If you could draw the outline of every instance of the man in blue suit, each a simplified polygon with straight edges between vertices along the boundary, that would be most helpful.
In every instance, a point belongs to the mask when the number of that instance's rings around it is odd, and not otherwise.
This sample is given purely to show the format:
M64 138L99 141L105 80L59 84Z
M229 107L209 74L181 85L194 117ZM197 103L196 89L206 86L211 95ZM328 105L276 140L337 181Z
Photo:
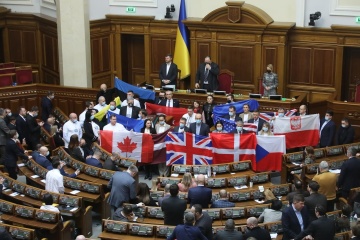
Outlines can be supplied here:
M209 126L206 124L202 122L202 115L198 113L195 116L195 123L191 123L189 128L189 132L197 135L208 136L210 131Z
M40 152L35 161L43 167L49 170L52 170L52 164L47 158L48 155L50 154L47 147L43 146L41 146L39 152Z
M97 151L96 150L92 157L87 158L86 160L86 164L94 166L99 168L103 168L103 167L100 161L99 161L101 157L101 152Z
M333 121L332 122L333 112L328 110L325 115L325 117L320 123L320 146L321 148L334 145L333 144L333 140L335 135L336 126L334 122Z
M265 121L266 120L264 120L260 118L259 117L260 114L258 110L254 110L252 114L253 114L253 118L248 121L248 123L252 123L256 125L257 125L257 133L261 130Z
M171 235L166 239L169 240L176 240L174 239L181 240L192 240L194 239L207 240L207 239L202 233L198 227L194 226L193 225L195 218L194 214L190 212L189 212L185 214L184 219L184 225L177 225Z
M189 189L188 194L188 203L190 203L190 208L195 204L199 204L204 208L208 208L210 203L211 203L212 194L212 190L211 189L204 186L205 184L205 176L201 174L197 176L197 187L191 188Z
M305 206L304 205L305 199L304 201L304 196L300 194L296 194L293 198L293 203L283 211L282 217L283 235L283 240L288 240L293 239L304 230L308 227L309 223L309 217L308 212Z

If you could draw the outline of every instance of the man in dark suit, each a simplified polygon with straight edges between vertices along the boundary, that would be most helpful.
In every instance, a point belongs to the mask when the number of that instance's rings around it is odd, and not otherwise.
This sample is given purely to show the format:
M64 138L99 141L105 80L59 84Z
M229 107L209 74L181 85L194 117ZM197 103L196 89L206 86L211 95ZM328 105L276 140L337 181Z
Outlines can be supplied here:
M349 122L349 119L347 118L343 118L341 121L341 125L338 129L335 140L335 145L340 145L353 143L354 141L355 131L354 129Z
M137 119L139 114L140 108L135 106L134 105L134 99L130 98L128 100L128 105L120 108L120 115L134 119Z
M111 156L106 158L103 165L103 168L108 170L117 171L118 169L118 167L114 164L115 160L120 159L120 156L115 152L113 152Z
M114 99L114 93L116 96L116 89L114 88L108 89L106 84L102 84L101 83L100 90L97 94L95 102L98 102L99 97L103 96L105 99L105 103L108 104Z
M170 187L170 197L167 198L162 201L161 208L164 214L164 224L166 225L170 225L175 226L183 223L183 219L184 213L187 207L187 204L185 200L179 198L178 196L179 188L177 184L172 184Z
M1 166L4 162L4 158L6 149L5 150L7 143L7 139L10 132L10 129L8 128L6 123L4 119L5 115L6 114L4 109L2 108L0 108L0 162Z
M289 204L292 204L293 200L293 198L296 194L300 194L304 196L304 197L308 197L310 194L309 192L303 189L303 185L301 181L297 180L294 183L294 185L295 189L294 189L289 193L288 194L286 198L289 202Z
M42 119L45 123L49 117L49 116L52 112L53 108L52 101L53 98L54 100L54 93L52 91L48 91L47 96L42 98L41 105L42 115L41 113Z
M320 146L321 148L334 145L333 144L333 141L335 134L336 127L334 121L332 121L333 112L331 111L327 111L323 120L321 120L320 125Z
M309 218L307 209L304 206L304 196L300 194L296 194L293 199L293 203L283 211L282 216L283 238L283 240L288 240L293 239L305 229L306 229L309 223Z
M189 212L185 214L184 219L184 225L177 225L171 235L166 239L169 240L173 240L177 239L186 240L192 240L196 239L201 240L207 240L207 239L202 233L199 229L198 227L194 226L193 225L195 218L194 214L190 212Z
M347 156L349 159L342 164L340 175L337 184L337 188L341 188L341 192L343 197L346 198L349 196L349 190L353 188L360 187L360 160L356 156L356 149L353 147L349 147L347 151Z
M114 211L124 203L128 203L134 201L136 198L136 183L134 177L137 175L138 171L137 167L135 165L131 165L127 170L123 172L117 171L112 177L109 182L107 186L111 190L110 195L108 202L111 206Z
M189 189L188 194L188 203L190 203L190 207L194 205L195 204L199 204L203 207L201 208L208 208L210 203L211 203L212 194L212 190L211 189L204 186L205 184L205 176L201 174L197 176L197 187L191 188Z
M0 227L0 239L3 240L13 240L13 239L9 232L6 231L5 227Z
M253 217L251 217L247 219L247 225L248 231L243 235L244 239L248 239L248 238L252 237L256 239L267 240L271 240L271 237L269 231L266 230L259 227L257 218Z
M305 206L307 207L309 214L309 221L311 222L317 219L317 217L315 214L315 207L320 205L327 209L327 199L325 195L318 193L320 186L316 181L311 181L308 185L308 191L310 192L310 196L309 197L305 197Z
M294 115L299 116L303 116L307 115L307 106L306 105L302 105L299 107L299 111Z
M317 205L314 210L316 215L317 219L310 223L310 224L307 228L294 238L296 240L301 240L305 237L311 235L312 239L321 240L327 240L334 239L336 226L335 227L335 222L333 219L329 219L326 215L326 208L325 208L321 205Z
M244 123L242 123L244 122L240 120L236 122L236 128L232 131L231 132L231 133L235 133L240 134L248 133L248 131L243 128Z
M101 157L101 152L99 151L95 151L92 157L86 158L86 164L99 168L102 168L103 167L101 162L99 161Z
M179 101L176 99L171 98L173 97L173 92L169 90L165 93L166 98L160 101L159 105L170 107L176 107L176 108L180 107Z
M238 122L236 121L240 121L242 120L241 117L239 117L236 113L236 107L234 106L229 106L229 113L224 116L223 117L223 118L233 121Z
M236 230L235 229L235 224L233 219L228 219L225 224L225 229L222 231L218 231L215 236L214 239L215 240L243 240L243 238L242 233Z
M262 129L263 125L265 122L266 121L260 118L259 117L259 112L260 111L256 110L254 111L253 112L253 119L251 119L247 122L250 123L252 123L256 125L257 125L257 133Z
M197 135L208 136L210 131L209 126L206 124L202 122L202 115L198 113L195 116L195 123L190 124L190 128L189 126L190 131L189 132Z
M27 112L25 108L21 106L19 109L19 114L16 119L16 125L17 131L19 135L19 141L22 143L26 142L27 139L29 139L29 132L26 120L26 112Z
M160 90L159 95L156 97L155 98L154 103L156 104L160 104L163 99L164 101L165 97L165 92L162 90Z
M29 147L29 149L34 150L36 149L36 146L39 142L40 144L40 134L41 128L44 124L44 122L37 122L37 118L38 114L39 111L37 106L33 106L31 109L31 110L27 116L26 115L26 120L29 131L29 139L26 139L26 141Z
M350 239L352 240L360 240L360 224L357 224L351 228L352 236L354 236Z
M179 121L179 126L176 126L174 127L172 132L177 133L189 132L191 130L187 127L186 126L186 120L185 118L181 118Z
M52 164L47 158L48 155L49 157L49 151L47 147L43 146L39 148L39 154L36 159L36 162L43 167L49 170L52 170Z
M195 216L195 226L197 226L205 237L209 240L212 240L212 220L208 214L207 212L202 212L202 207L200 204L196 204L191 207L191 211Z
M159 77L161 81L161 86L172 85L177 85L178 69L176 64L172 62L173 57L172 56L171 54L167 54L165 57L165 62L161 65L159 73Z
M16 118L13 116L12 115L9 119L9 123L7 125L10 130L16 130Z
M218 80L219 68L217 64L213 62L212 63L210 56L206 56L204 62L199 65L198 70L196 76L196 81L195 88L207 89L207 91L212 92L218 89L218 84L219 86Z

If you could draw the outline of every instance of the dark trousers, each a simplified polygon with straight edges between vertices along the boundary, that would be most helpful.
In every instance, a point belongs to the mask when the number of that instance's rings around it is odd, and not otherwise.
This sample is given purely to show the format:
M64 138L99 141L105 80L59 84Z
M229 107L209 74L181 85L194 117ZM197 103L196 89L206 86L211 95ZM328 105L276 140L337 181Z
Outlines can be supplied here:
M6 146L4 145L0 145L0 165L3 165L4 164L4 160L6 151Z
M10 177L16 180L17 178L17 173L16 169L18 168L14 167L10 167L6 166L6 168L9 174L9 178Z
M334 210L334 206L336 199L332 199L334 200L327 200L327 212L335 211Z

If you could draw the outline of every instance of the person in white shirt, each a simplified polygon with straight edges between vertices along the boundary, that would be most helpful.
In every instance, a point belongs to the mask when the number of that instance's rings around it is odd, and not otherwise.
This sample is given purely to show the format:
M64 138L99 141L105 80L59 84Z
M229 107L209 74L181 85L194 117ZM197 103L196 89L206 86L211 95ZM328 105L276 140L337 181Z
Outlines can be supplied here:
M63 176L60 172L60 170L65 164L65 163L61 161L55 161L51 164L53 165L53 170L48 171L46 175L45 190L48 191L58 193L64 194Z
M98 100L98 104L94 106L94 110L95 109L98 111L100 111L107 105L104 97L102 96L100 96Z
M63 129L63 137L65 145L65 148L68 148L68 143L69 145L71 135L76 134L78 135L79 139L79 141L82 137L82 130L80 122L78 122L76 113L71 113L69 116L70 120L69 120L64 124Z
M49 211L56 212L60 213L59 209L57 207L53 206L53 198L51 194L49 193L45 193L43 196L43 201L45 205L42 205L40 208L40 209Z
M128 131L122 124L118 123L117 124L117 119L115 115L111 115L110 118L110 123L104 126L103 130L119 132Z
M251 112L250 113L250 108L248 104L244 104L243 107L243 113L242 113L239 115L243 122L246 123L251 119L253 118L253 116Z
M82 127L85 120L86 114L86 113L88 110L94 108L94 104L93 101L86 101L85 106L86 104L86 107L84 111L79 115L79 121L81 125Z
M188 109L188 113L185 114L181 117L184 118L186 119L186 127L189 127L191 123L195 123L195 119L194 108L193 106L189 106Z
M134 92L131 90L130 89L127 93L127 99L123 101L122 100L121 107L127 106L128 104L128 99L130 98L134 99L134 106L141 108L140 103L137 99L134 98Z
M120 109L117 108L116 103L115 101L111 101L109 105L110 105L110 107L108 111L108 112L118 114L120 114Z
M165 119L165 115L160 115L158 118L158 122L155 126L155 129L157 134L162 133L164 132L170 128L170 125L166 124Z

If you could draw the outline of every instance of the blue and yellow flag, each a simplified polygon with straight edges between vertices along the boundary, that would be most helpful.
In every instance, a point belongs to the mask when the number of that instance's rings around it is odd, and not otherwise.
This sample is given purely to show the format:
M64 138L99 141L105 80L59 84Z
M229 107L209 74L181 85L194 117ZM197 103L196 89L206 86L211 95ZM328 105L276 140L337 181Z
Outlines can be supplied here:
M180 11L179 15L177 32L175 48L174 57L174 62L179 67L177 68L181 70L181 79L188 77L190 74L190 64L189 43L189 39L188 35L187 28L182 21L186 19L187 18L186 13L186 11L185 0L181 0L180 7Z

